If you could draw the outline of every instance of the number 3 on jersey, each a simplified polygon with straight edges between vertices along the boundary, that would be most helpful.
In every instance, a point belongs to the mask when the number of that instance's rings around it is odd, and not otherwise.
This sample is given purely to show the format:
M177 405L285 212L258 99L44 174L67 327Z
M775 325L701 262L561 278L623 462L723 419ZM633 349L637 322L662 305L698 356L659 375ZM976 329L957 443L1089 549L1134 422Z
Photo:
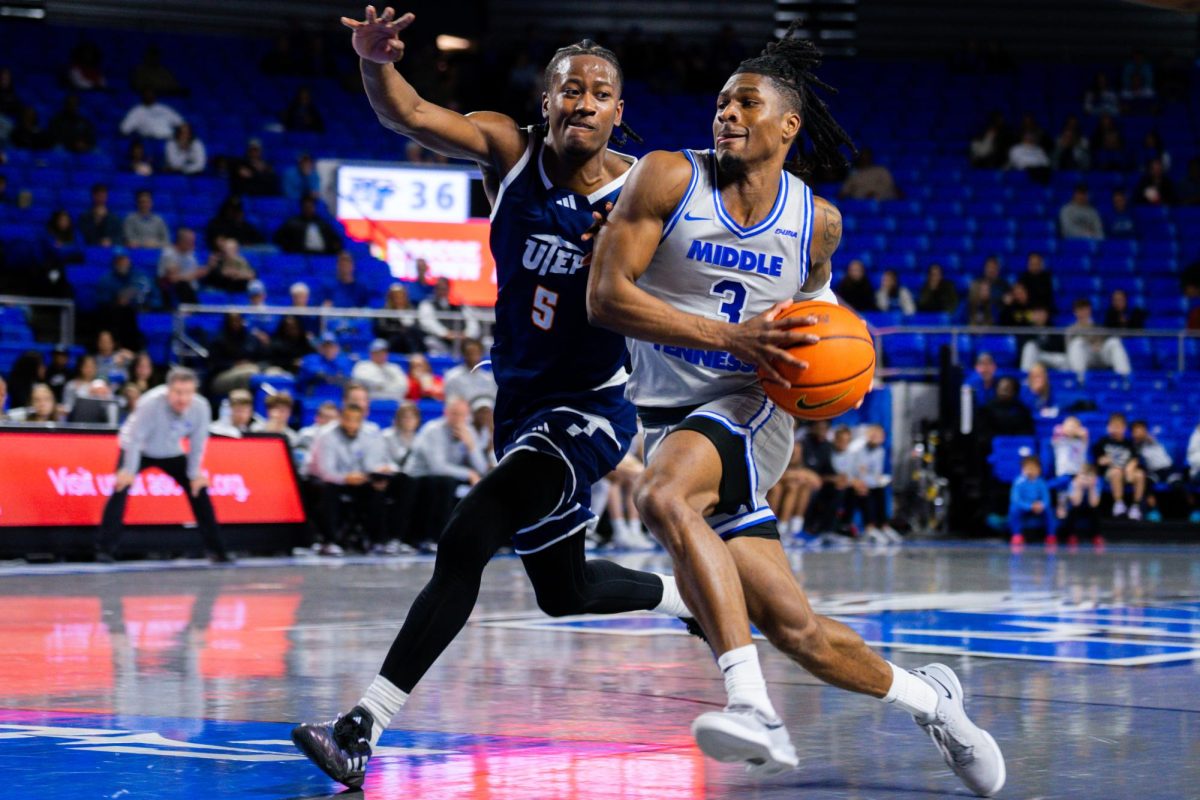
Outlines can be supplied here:
M721 297L723 301L718 311L728 322L738 325L748 292L741 282L730 279L724 279L713 284L710 291L711 294Z
M538 285L535 290L531 315L533 324L542 330L549 331L553 327L557 304L559 297L558 293L549 290L542 286Z

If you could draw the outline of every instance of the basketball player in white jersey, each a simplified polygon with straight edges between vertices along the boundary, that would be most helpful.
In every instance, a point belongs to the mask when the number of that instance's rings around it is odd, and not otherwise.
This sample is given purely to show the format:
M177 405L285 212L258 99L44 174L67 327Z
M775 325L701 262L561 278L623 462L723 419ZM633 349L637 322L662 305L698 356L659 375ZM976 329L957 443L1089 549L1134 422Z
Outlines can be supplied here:
M961 686L951 669L938 663L910 673L880 658L848 627L814 613L792 573L764 495L783 473L791 452L794 420L765 397L754 364L782 383L771 362L803 363L784 348L813 341L802 330L812 319L774 319L794 298L836 302L830 288L831 258L840 240L841 214L783 167L803 128L815 147L808 161L840 158L839 147L850 142L813 90L819 53L810 42L791 39L791 29L782 41L740 65L718 96L713 151L652 152L635 167L594 251L587 304L593 322L629 336L633 369L627 390L645 426L648 465L636 493L641 515L672 556L679 587L717 655L729 697L725 711L702 714L691 728L702 751L719 761L745 761L753 774L772 774L797 766L797 755L768 697L747 618L779 649L818 677L836 686L877 697L910 713L931 736L951 768L976 795L992 796L1005 781L1004 759L993 738L966 717Z

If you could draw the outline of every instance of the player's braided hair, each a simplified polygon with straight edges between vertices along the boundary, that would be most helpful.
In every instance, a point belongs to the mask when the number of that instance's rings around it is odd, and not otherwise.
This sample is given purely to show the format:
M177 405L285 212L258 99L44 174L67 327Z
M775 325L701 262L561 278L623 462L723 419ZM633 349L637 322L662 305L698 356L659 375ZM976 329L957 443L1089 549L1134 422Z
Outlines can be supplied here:
M814 91L814 86L834 94L837 90L817 78L813 71L822 61L821 53L811 40L792 38L798 23L797 19L788 27L780 40L768 44L759 56L748 59L739 64L734 73L753 73L765 76L790 99L796 111L802 115L803 127L812 145L810 153L798 141L796 157L784 166L788 171L803 176L809 176L821 168L840 168L847 162L841 151L843 145L856 153L853 141L843 128L835 121L826 104Z
M578 42L558 49L548 62L543 75L543 86L548 89L557 66L562 60L576 56L586 55L600 58L608 62L615 68L620 86L623 90L624 78L623 71L615 53L589 39L584 39ZM612 134L612 141L619 146L625 146L629 140L640 143L644 140L623 120ZM548 132L549 124L544 121L540 127L543 136Z

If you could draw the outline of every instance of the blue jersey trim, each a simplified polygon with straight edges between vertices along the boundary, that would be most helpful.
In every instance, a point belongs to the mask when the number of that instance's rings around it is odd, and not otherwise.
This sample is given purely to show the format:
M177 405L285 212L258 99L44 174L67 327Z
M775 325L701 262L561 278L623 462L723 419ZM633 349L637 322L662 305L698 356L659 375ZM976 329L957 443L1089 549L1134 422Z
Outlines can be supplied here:
M790 182L786 172L781 171L779 187L774 205L764 220L748 228L743 227L734 221L725 209L718 187L716 157L714 151L709 151L711 160L712 189L714 205L718 218L727 229L740 239L750 238L767 230L777 222L787 202Z
M804 235L801 244L801 258L800 262L801 268L800 285L801 289L807 281L811 267L811 242L814 223L815 207L814 196L810 186L805 185L805 221Z
M699 178L699 168L691 151L686 149L681 152L686 156L692 167L692 172L688 187L664 227L660 242L666 239L673 229L684 212L697 186Z

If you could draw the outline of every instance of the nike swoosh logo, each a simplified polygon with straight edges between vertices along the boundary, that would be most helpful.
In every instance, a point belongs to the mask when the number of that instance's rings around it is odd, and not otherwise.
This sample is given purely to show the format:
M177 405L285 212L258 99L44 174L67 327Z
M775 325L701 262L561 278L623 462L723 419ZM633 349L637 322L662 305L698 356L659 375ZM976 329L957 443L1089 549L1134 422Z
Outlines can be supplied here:
M936 682L942 688L945 693L945 696L949 699L953 699L952 693L948 687L935 676L922 671L919 673Z
M732 664L728 666L723 669L723 673L727 672L731 669L747 662L743 661L743 662L739 662Z
M698 217L690 215L691 214L685 211L684 219L688 221L710 221L712 218L704 217Z
M840 394L827 400L811 404L807 402L806 395L801 395L795 400L795 404L798 409L811 411L827 407L841 400L848 395L850 390L848 389Z

